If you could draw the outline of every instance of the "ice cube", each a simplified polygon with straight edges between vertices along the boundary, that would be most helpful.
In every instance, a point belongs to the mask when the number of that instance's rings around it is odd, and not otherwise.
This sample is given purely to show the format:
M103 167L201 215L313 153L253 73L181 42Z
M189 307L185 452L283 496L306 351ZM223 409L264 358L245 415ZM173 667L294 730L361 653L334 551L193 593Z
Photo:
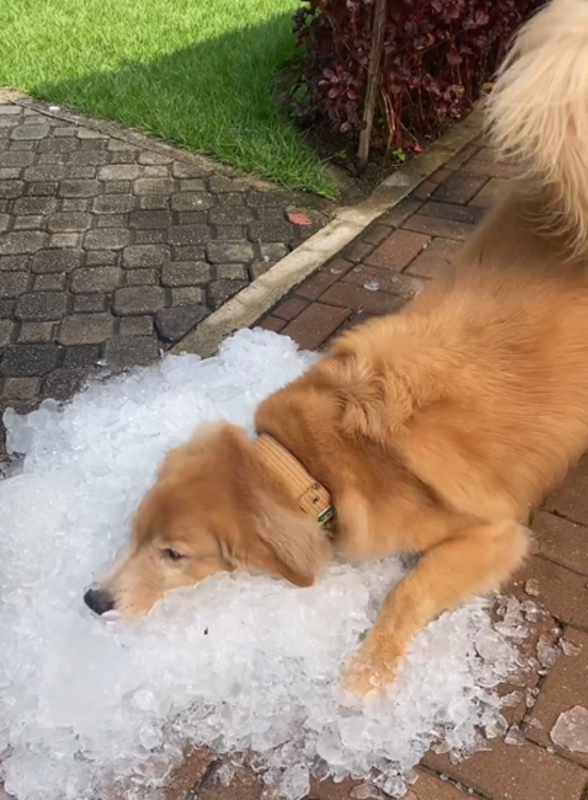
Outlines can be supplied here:
M504 738L504 742L508 745L521 746L524 744L524 737L519 727L514 723L508 730Z
M399 775L391 775L376 779L376 783L388 797L398 798L402 797L406 792L406 785L404 779Z
M521 609L524 615L526 620L530 622L535 622L539 621L542 617L542 612L540 608L532 601L524 601L521 605Z
M524 696L522 692L517 690L510 693L502 697L502 705L505 707L515 707L522 701Z
M536 579L528 579L525 584L525 591L528 595L533 596L539 596L540 592L539 581Z
M380 791L372 784L364 783L353 788L350 792L350 797L356 800L378 800L381 796Z
M549 669L553 668L557 662L560 656L560 651L558 647L553 645L548 637L542 634L539 638L537 645L537 655L540 663L544 668Z
M550 736L552 741L558 746L573 752L584 753L588 753L588 710L581 706L576 706L561 714L551 732Z
M225 761L216 770L214 774L214 779L222 785L226 787L230 785L235 775L235 766L229 761Z
M278 788L279 794L288 800L299 800L307 795L310 787L308 767L302 764L297 764L288 768L284 774Z
M569 640L562 638L559 643L562 651L566 656L575 656L579 654L582 649Z

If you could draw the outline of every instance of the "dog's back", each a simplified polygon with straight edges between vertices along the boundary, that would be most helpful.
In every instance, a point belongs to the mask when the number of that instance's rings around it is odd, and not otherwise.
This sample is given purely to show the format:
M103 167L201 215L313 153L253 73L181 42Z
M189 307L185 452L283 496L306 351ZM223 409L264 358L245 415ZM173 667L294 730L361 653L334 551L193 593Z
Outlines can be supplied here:
M476 264L460 262L415 299L401 314L372 321L342 336L333 347L332 356L315 368L319 383L326 373L340 394L343 411L341 423L350 434L359 434L401 452L406 464L422 480L446 498L452 506L469 513L493 516L491 505L499 516L509 504L520 516L560 479L588 445L588 278L583 268L570 265L557 269L540 263L513 270L489 257Z
M488 109L488 133L500 156L516 158L521 177L464 248L456 262L399 315L375 321L345 335L334 345L333 358L316 371L331 373L345 399L343 426L398 449L414 473L454 505L474 514L501 516L510 503L520 514L563 478L567 469L588 446L588 6L585 0L554 0L521 30L499 75Z

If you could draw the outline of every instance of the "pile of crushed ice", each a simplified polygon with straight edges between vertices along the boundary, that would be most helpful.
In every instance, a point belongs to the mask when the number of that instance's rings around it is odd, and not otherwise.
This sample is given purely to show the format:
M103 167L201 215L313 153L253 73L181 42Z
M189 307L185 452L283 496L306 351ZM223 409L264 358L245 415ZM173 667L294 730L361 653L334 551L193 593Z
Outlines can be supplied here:
M313 358L297 351L291 340L264 331L242 331L227 342L217 358L201 361L193 356L168 357L155 367L93 384L62 409L52 402L23 418L6 412L10 448L26 457L0 484L0 750L6 790L21 800L77 800L115 789L129 798L149 798L167 780L186 742L210 746L220 752L250 752L256 769L286 797L297 800L309 789L309 774L365 777L396 797L404 792L404 778L432 743L440 753L475 749L478 731L505 733L496 686L522 667L517 645L526 634L525 618L516 600L510 600L498 625L492 623L486 601L474 601L435 622L417 638L396 687L386 698L360 703L343 694L339 681L342 665L374 619L382 597L404 574L403 562L395 558L359 566L334 563L313 588L302 590L270 577L221 576L172 594L144 621L107 623L91 615L82 602L83 589L118 556L129 538L129 519L168 448L183 442L200 422L224 417L250 427L255 405L267 394L297 376Z

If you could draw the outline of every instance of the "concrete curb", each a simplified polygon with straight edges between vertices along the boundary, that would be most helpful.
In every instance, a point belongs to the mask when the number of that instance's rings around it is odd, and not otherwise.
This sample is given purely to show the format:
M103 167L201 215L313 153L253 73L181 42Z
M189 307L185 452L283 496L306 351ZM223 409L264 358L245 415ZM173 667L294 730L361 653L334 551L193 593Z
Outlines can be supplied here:
M214 354L225 337L238 329L250 326L289 291L318 269L361 234L368 226L403 200L420 184L482 132L482 111L477 109L421 154L386 178L372 193L369 198L355 206L336 209L330 222L291 253L278 262L208 317L173 347L170 352L177 354L184 352L193 353L206 357Z

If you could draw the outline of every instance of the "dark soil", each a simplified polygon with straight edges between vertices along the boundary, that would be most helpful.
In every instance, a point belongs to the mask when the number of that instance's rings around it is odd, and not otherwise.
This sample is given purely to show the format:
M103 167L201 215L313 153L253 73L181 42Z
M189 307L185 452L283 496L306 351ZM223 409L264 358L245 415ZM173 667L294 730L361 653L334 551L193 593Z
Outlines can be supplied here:
M304 130L305 137L322 159L329 163L333 170L340 175L342 184L351 183L360 194L367 195L384 179L401 166L411 160L415 154L415 150L405 149L400 156L387 148L385 138L382 132L376 129L373 134L367 165L363 169L359 164L357 157L358 140L356 136L335 131L323 122L315 127L309 127ZM428 143L418 143L419 151L425 150Z

